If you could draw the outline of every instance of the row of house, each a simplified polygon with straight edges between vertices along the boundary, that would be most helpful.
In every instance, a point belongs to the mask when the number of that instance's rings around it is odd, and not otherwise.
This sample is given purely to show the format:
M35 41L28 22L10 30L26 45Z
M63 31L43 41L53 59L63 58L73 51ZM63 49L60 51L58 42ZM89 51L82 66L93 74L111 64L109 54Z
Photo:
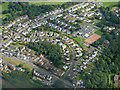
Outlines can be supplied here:
M26 15L24 16L19 18L14 21L6 26L4 26L4 29L7 29L14 25L15 23L20 21L21 20L29 18L28 15Z

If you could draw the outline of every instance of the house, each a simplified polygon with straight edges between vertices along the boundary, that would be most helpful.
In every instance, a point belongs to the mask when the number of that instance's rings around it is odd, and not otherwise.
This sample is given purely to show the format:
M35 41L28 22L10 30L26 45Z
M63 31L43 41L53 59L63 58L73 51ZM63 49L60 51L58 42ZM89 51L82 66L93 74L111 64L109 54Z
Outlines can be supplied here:
M64 68L65 70L69 67L67 66L63 66L63 70Z
M62 46L63 51L66 47L66 45L64 43Z
M18 48L13 46L9 46L10 49L13 49L17 50Z
M2 64L2 68L1 69L2 71L7 69L8 68L7 64L3 63Z
M24 72L25 72L25 70L19 67L16 68L16 69L21 71Z
M115 86L120 88L120 75L116 75L115 74L114 79Z
M59 14L58 17L64 16L63 15L63 14Z
M18 57L20 54L19 52L14 52L14 56Z
M84 19L84 21L88 23L92 21L88 19Z
M10 40L6 42L3 46L6 47L10 45L13 41L10 39Z
M84 3L86 4L82 5L82 9L83 8L89 5L89 3Z
M94 15L94 13L90 12L87 14L88 17L92 17L90 16Z
M7 64L10 69L12 70L16 70L15 66L11 64Z
M26 60L27 58L25 55L21 54L20 57L22 60Z
M24 48L26 47L23 46L19 47L19 51L22 52L22 51L26 49Z
M67 61L71 60L69 59L71 58L66 58Z
M20 38L20 35L15 35L14 39Z
M47 80L51 81L50 80L54 77L51 75L47 75Z

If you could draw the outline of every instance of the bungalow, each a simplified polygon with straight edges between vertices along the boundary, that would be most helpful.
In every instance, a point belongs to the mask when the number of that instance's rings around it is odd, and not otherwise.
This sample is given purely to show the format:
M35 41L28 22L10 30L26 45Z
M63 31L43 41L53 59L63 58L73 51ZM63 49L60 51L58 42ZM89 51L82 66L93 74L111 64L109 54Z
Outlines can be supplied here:
M16 69L21 71L24 72L25 72L25 69L23 69L19 67L16 68Z
M86 4L82 5L82 9L83 8L89 5L89 3L84 3Z
M92 10L90 9L92 8L88 8L84 10L89 11Z
M2 71L7 69L8 68L7 64L2 64L2 68L1 69Z
M84 19L84 21L88 23L92 21L88 19Z
M17 31L18 31L23 27L17 27L19 28L15 29Z
M120 75L115 75L114 78L115 86L120 88Z
M64 43L62 46L63 51L66 47L66 45Z
M15 66L11 64L7 64L10 69L12 70L16 70Z
M10 49L13 49L17 50L18 48L13 46L9 46Z
M18 52L14 52L14 56L17 57L21 54Z
M59 14L58 17L64 16L63 15L63 14Z
M68 29L67 34L71 34L71 30L70 32Z
M59 42L58 45L61 46L64 44L61 42Z
M63 66L63 70L64 68L65 70L69 67L67 66Z
M6 47L12 43L13 42L10 38L10 40L6 42L3 46Z
M66 58L67 61L71 60L69 59L71 58Z
M24 48L26 47L23 46L19 47L19 51L22 52L22 51L26 49Z
M94 13L90 12L87 14L88 17L92 17L90 16L94 15Z
M51 81L50 80L54 77L51 75L47 75L47 80Z
M26 60L28 58L24 55L20 55L20 57L22 60Z
M65 19L69 16L67 15L63 17Z

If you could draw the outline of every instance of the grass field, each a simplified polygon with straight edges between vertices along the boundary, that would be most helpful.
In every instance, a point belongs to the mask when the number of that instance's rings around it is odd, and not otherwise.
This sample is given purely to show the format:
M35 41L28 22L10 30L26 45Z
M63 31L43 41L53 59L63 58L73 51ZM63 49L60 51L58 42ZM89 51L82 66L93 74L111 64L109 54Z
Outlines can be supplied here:
M16 45L9 45L11 46L18 47L22 47L20 46L26 47L23 45L18 44Z
M81 43L84 42L85 42L85 39L81 37L76 37L72 39L75 40L76 40L83 49L87 51L87 47ZM81 41L82 41L83 42L81 42Z
M82 44L81 40L85 41L84 40L84 39L80 37L76 37L72 39L76 40L82 47Z
M101 20L94 19L95 24L96 23L99 23L100 21Z
M2 59L11 63L12 64L16 65L23 64L23 67L28 68L31 70L35 67L33 67L31 66L22 62L8 58L2 57Z
M66 2L29 2L29 5L32 5L33 4L37 6L44 5L57 5L57 4L61 5Z
M2 4L2 11L9 9L8 8L8 6L9 2L6 2Z
M103 2L103 7L107 7L111 5L117 5L119 3L117 2Z
M99 30L98 29L95 33L101 36L102 36L103 33Z
M85 25L85 23L78 23L81 25Z

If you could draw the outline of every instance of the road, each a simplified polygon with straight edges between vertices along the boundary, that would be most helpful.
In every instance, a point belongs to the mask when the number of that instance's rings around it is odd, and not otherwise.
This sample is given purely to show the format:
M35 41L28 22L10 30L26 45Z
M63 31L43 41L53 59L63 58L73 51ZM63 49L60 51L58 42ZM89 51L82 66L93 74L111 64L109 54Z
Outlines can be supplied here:
M73 55L72 59L72 63L70 67L65 73L63 76L63 78L67 77L67 76L73 69L75 64L75 60L76 56L74 55L76 55L74 50L66 41L66 43L69 47L71 50Z

